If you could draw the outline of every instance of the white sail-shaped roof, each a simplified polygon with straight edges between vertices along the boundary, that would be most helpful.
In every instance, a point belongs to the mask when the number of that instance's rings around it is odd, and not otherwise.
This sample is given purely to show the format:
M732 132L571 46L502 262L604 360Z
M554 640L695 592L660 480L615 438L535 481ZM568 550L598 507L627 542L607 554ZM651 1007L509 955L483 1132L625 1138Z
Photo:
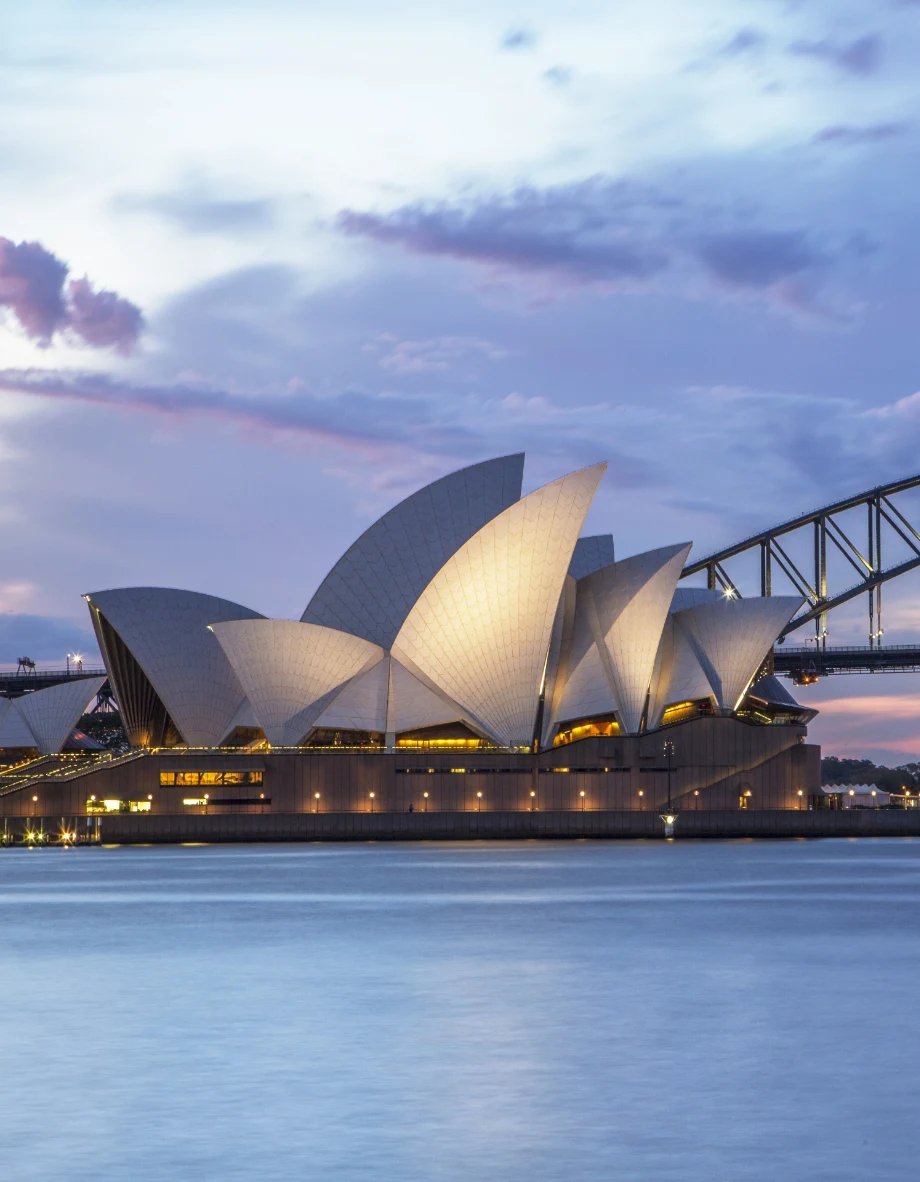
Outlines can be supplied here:
M556 723L612 713L617 707L611 686L598 647L593 643L574 669L570 671L554 712L552 730ZM548 730L543 733L548 736Z
M79 678L24 695L14 703L26 721L42 754L56 753L60 751L88 705L96 696L106 680L105 676L91 678Z
M30 748L38 746L38 742L28 726L22 714L17 708L14 700L0 698L0 748Z
M390 661L390 690L388 732L395 733L418 730L457 721L464 721L462 708L423 683L394 659Z
M314 725L319 728L350 730L382 733L386 731L389 678L389 658L383 658L367 671L352 678L332 699L329 704L316 719Z
M735 711L777 636L802 605L802 598L784 596L744 599L724 599L677 612L673 618L707 675L718 705L723 710Z
M707 603L719 602L725 598L724 592L707 588L679 585L674 592L670 609L672 613Z
M212 624L212 631L238 679L269 742L276 747L298 745L329 703L335 690L383 659L383 651L366 640L337 630L297 621L259 619L219 622Z
M577 611L586 613L595 633L595 640L608 676L622 731L637 734L642 720L662 632L676 586L691 546L684 544L659 549L632 557L598 571L579 582Z
M214 596L177 589L140 587L96 592L86 598L93 613L99 613L114 630L142 670L185 741L190 746L216 746L228 734L244 698L240 684L208 625L221 620L262 619L259 612ZM106 662L118 698L121 689L116 675Z
M675 623L675 617L671 616L666 621L651 686L648 716L648 729L654 729L659 726L666 707L674 704L708 699L714 703L714 695L709 679L688 639Z
M568 572L574 579L579 580L594 572L614 563L615 559L613 535L607 534L582 537L577 541Z
M529 494L485 525L446 562L422 593L402 627L393 646L394 656L459 704L486 733L502 745L529 745L532 739L538 700L546 668L551 634L564 581L578 535L606 464L600 464L569 474Z
M417 491L378 520L349 549L327 575L304 612L301 620L352 633L388 649L420 594L445 562L485 524L520 499L524 456L517 454L482 462L453 473Z

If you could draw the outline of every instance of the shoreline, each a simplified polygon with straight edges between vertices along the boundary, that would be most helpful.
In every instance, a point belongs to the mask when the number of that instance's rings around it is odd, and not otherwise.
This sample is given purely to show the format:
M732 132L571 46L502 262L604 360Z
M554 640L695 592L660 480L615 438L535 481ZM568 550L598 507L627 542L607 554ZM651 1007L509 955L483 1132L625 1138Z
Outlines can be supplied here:
M573 839L665 839L665 823L656 811L549 810L530 812L299 813L252 815L117 814L100 816L8 818L5 846L39 845L228 843L243 842L312 842ZM920 837L920 809L820 810L707 810L676 812L673 838L696 839L866 837ZM42 834L41 840L28 841L27 834ZM63 842L61 833L73 835Z

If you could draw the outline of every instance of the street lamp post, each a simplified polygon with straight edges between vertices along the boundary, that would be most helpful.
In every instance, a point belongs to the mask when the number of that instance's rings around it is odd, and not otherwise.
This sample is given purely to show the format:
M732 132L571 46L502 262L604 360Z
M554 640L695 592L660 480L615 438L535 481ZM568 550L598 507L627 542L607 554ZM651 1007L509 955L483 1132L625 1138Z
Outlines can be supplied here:
M664 744L664 753L667 759L667 812L672 813L672 769L674 750L674 743L670 740L666 740Z
M660 817L664 824L665 838L673 837L677 816L672 807L672 780L674 745L672 741L666 740L664 744L664 754L667 759L667 804L666 811Z

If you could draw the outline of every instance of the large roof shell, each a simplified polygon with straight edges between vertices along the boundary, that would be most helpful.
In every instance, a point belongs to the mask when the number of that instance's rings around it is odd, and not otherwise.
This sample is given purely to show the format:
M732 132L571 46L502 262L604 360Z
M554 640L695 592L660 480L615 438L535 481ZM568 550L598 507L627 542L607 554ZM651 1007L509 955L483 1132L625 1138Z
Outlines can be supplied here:
M395 659L390 660L390 694L387 732L395 734L408 731L414 731L458 721L467 721L460 707L421 681Z
M532 742L537 704L546 669L551 635L562 589L577 538L606 465L600 463L561 478L529 494L490 521L447 561L422 593L396 638L392 651L400 661L462 707L475 726L503 745L522 746Z
M706 674L720 710L731 711L737 710L743 696L779 633L800 608L803 601L797 597L782 596L745 599L722 599L718 602L706 603L675 613L674 620Z
M577 541L568 572L572 578L579 580L594 572L615 563L614 540L612 534L582 536Z
M78 678L24 695L14 701L14 705L21 713L34 736L39 750L43 754L57 753L61 750L89 703L96 697L106 680L105 676L90 678Z
M648 714L648 729L654 729L659 726L667 706L681 703L708 700L714 705L715 699L710 681L686 635L676 625L674 616L670 616L664 625L655 671L652 678Z
M482 527L520 498L524 459L523 453L485 461L450 474L415 492L376 521L344 554L320 585L303 614L304 621L352 633L388 649L419 596L445 562Z
M21 711L17 708L16 701L0 697L0 748L32 748L38 746L38 740L29 727Z
M587 576L579 585L576 612L584 611L591 626L595 642L608 677L621 726L625 733L638 733L642 721L663 629L676 586L691 546L684 544L657 549L623 560Z
M361 638L341 631L299 621L261 619L217 622L212 625L213 632L248 697L260 726L273 747L298 745L331 703L333 692L384 659L381 648Z
M243 702L244 692L208 625L218 621L262 618L259 613L236 603L206 594L176 589L143 587L95 592L87 597L96 626L95 612L101 614L128 649L150 683L186 743L191 746L216 746L226 737ZM113 678L116 700L122 689L108 660L107 668Z
M385 733L386 728L389 679L389 658L384 657L365 672L355 676L345 684L316 719L314 725L318 728Z

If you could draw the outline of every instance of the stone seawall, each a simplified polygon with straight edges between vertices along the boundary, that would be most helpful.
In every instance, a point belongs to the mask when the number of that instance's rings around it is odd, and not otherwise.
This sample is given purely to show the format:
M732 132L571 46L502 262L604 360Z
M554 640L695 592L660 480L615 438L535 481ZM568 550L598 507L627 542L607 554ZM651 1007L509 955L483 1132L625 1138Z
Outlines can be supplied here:
M109 843L247 842L274 841L461 840L478 839L501 840L543 838L662 838L665 826L653 811L584 811L413 813L368 813L244 815L207 816L122 814L98 818L100 840ZM865 810L838 811L754 810L681 812L675 828L675 838L777 838L886 836L920 836L920 809L916 810ZM51 830L60 820L47 819L46 828Z

